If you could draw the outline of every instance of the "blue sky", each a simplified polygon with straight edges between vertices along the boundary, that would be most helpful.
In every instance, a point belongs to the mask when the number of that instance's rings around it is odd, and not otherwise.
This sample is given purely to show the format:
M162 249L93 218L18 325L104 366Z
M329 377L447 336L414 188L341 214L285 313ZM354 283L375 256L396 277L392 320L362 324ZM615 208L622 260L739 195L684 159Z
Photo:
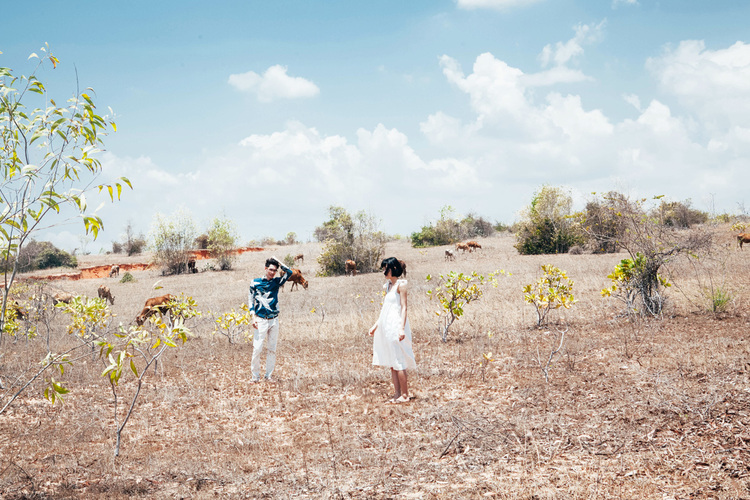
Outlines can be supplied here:
M744 207L750 167L750 1L692 0L540 0L282 1L214 2L15 2L3 8L6 21L0 34L0 65L28 74L34 65L26 58L46 42L61 62L57 69L45 68L40 75L54 94L71 95L77 74L82 87L94 87L99 108L113 108L119 130L105 139L103 180L127 175L135 186L118 203L100 208L107 229L89 249L109 248L130 220L137 231L148 233L155 211L168 215L178 208L190 210L200 230L222 213L236 222L242 242L267 236L282 238L291 230L304 240L326 219L328 205L341 205L353 212L364 209L381 218L385 232L407 235L437 217L441 207L450 203L460 215L472 212L492 220L511 222L543 183L569 188L580 207L592 191L618 190L634 196L664 195L675 200L691 199L695 208L736 213ZM69 250L80 245L78 225L63 225L42 236Z

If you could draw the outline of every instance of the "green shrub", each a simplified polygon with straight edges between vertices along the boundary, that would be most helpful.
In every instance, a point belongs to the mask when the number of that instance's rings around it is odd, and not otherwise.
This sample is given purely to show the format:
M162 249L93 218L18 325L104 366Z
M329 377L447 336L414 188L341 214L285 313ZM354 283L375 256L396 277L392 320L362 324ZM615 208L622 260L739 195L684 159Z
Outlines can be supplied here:
M561 188L548 186L543 186L534 196L529 206L524 209L521 214L521 220L516 225L516 243L515 247L522 255L540 254L567 253L571 246L583 243L583 238L574 226L571 216L572 197Z
M22 247L18 260L19 268L19 272L27 272L35 270L46 269L58 267L69 267L73 268L77 267L77 261L76 257L64 251L59 249L49 242L38 242L32 239L27 244Z
M135 282L136 281L134 277L131 273L127 272L125 272L123 276L120 280L120 284L121 283Z

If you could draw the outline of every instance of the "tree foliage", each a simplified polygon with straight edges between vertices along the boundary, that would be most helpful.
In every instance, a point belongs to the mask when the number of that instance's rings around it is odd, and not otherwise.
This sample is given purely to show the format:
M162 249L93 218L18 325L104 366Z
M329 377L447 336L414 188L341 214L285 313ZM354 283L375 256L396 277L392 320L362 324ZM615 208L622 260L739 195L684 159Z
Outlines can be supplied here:
M548 314L552 310L563 308L567 309L577 302L572 291L574 282L570 280L565 272L550 264L541 265L542 274L535 283L526 285L523 290L524 294L524 301L534 306L538 317L537 326L542 326L546 323Z
M1 323L7 306L8 292L18 270L18 258L23 247L31 236L44 223L55 224L48 216L73 214L81 219L85 231L96 237L103 226L103 219L88 210L86 193L92 190L106 191L112 201L120 197L123 185L131 186L126 177L113 184L96 184L92 182L102 169L98 156L109 129L116 130L116 126L110 117L101 116L92 99L93 90L89 88L77 93L60 106L36 74L47 63L55 69L60 62L45 45L41 50L42 57L34 53L28 58L39 61L29 76L17 75L9 68L0 67L0 196L0 204L3 208L0 218L0 268L4 269L5 286L3 292Z
M325 276L346 274L345 264L346 260L352 260L356 262L358 272L365 273L378 271L382 257L385 251L386 235L379 227L380 223L378 219L364 211L359 211L353 217L344 208L332 205L329 209L330 219L314 230L316 238L324 238L324 246L318 261L321 269L318 275Z
M516 243L515 247L522 255L567 253L571 246L582 243L582 238L576 231L571 220L572 196L559 187L545 186L535 193L529 206L521 211L521 219L516 225Z
M187 271L187 264L191 256L191 250L197 233L193 219L189 212L183 209L178 209L169 218L159 213L155 214L150 231L151 246L154 252L156 260L166 274L177 274Z
M221 270L231 270L235 257L236 244L238 237L235 223L227 217L218 217L213 219L210 227L207 232L208 240L208 249L212 258L216 259Z

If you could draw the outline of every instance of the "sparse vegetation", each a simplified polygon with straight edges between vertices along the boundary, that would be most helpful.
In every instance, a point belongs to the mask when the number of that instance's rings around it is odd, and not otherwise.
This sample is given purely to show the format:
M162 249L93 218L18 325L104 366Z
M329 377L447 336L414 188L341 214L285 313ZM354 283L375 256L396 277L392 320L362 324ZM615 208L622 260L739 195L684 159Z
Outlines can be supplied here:
M76 337L64 335L68 317L60 312L51 322L50 351L58 354L82 345L67 356L75 364L47 368L0 417L0 484L4 496L21 497L34 486L37 496L102 498L221 497L397 497L472 498L486 493L589 497L594 483L601 498L649 498L664 491L675 497L743 498L750 480L743 475L750 457L737 440L745 430L748 379L744 367L750 354L742 308L748 297L744 285L729 286L738 314L707 314L682 294L671 294L664 320L633 323L612 317L612 302L600 298L604 278L625 255L563 255L545 258L574 277L577 305L566 312L567 333L560 343L562 324L543 330L529 329L536 316L518 292L539 274L539 258L517 256L511 235L499 234L471 258L470 266L485 277L499 261L514 274L498 279L498 287L484 286L482 299L471 303L450 330L447 344L438 340L434 302L425 293L431 286L420 276L446 274L465 262L447 262L437 249L413 249L408 240L388 242L385 251L409 262L409 315L419 368L409 379L416 399L405 405L386 405L391 384L381 369L371 367L372 347L365 333L379 313L383 278L380 274L318 279L308 293L281 293L282 328L275 383L248 384L251 347L239 329L235 344L213 332L216 317L247 302L247 287L236 275L256 276L272 250L240 254L235 273L204 273L188 276L161 276L159 269L130 271L138 281L116 287L115 322L131 323L147 296L184 290L215 316L195 318L188 342L161 355L158 372L137 366L138 375L146 373L138 400L123 432L119 457L113 463L112 452L116 443L113 397L101 362L91 362L91 350ZM19 389L10 373L34 376L47 352L43 325L37 337L7 342L0 363L0 404ZM715 229L717 262L725 262L732 276L750 273L748 254L724 246L734 241L728 226ZM703 288L685 258L669 261L669 281L697 295ZM119 389L117 422L121 424L137 382L126 358ZM54 286L82 296L95 294L97 280L55 281ZM69 391L63 405L49 406L42 393L52 380ZM313 260L323 245L311 243L299 250ZM78 257L84 267L113 257ZM19 291L19 300L37 291ZM627 348L622 350L623 334L629 334Z
M495 233L495 227L482 217L473 214L469 214L459 221L456 217L454 208L447 204L440 210L440 218L435 222L422 227L421 231L412 233L411 238L412 246L418 248L453 244L464 239L480 237L488 237Z

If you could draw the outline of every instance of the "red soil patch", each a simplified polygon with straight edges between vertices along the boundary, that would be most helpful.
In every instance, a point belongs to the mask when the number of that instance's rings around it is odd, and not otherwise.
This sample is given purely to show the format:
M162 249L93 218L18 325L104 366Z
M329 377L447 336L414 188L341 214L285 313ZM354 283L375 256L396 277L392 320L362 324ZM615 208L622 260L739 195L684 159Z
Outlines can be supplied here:
M48 275L36 275L26 277L22 279L41 280L48 280L53 281L65 279L69 280L92 279L96 279L107 278L111 269L111 265L101 265L81 269L80 271ZM155 264L136 263L134 264L119 264L120 271L143 271L155 267ZM204 260L210 258L208 250L195 250L190 253L197 260ZM241 254L248 252L257 252L265 250L260 247L245 247L237 249L234 253Z

